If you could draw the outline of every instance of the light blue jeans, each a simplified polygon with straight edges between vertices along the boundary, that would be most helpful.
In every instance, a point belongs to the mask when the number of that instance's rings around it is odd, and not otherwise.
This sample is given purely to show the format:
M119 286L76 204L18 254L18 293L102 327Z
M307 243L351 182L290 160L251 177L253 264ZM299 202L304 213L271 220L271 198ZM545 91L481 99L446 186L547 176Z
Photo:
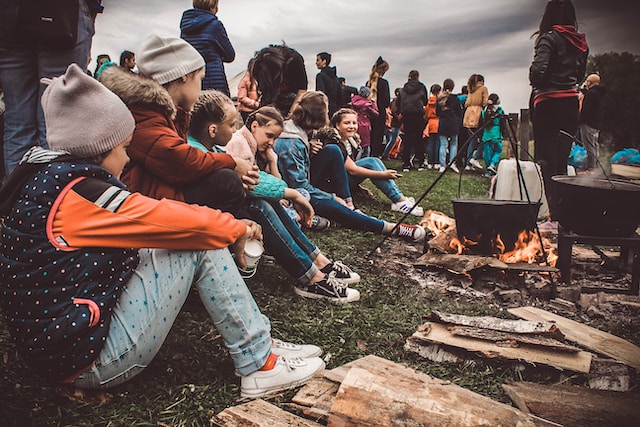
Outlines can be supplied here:
M262 226L264 243L268 252L274 256L279 265L283 267L289 274L295 278L298 284L305 285L319 272L318 267L312 262L319 255L320 251L307 237L278 201L269 201L262 199L251 199L249 203L248 209L252 219Z
M44 117L40 101L41 96L46 86L39 82L41 78L63 75L70 63L77 63L84 71L88 64L94 32L94 22L84 0L79 0L79 14L77 40L76 46L69 50L54 50L36 47L0 47L0 78L4 92L6 107L4 117L5 127L4 154L7 174L11 173L18 164L25 152L32 146L37 145L47 148Z
M83 388L106 388L120 385L141 372L155 357L166 338L192 287L196 289L206 309L229 351L235 367L240 374L247 375L260 369L265 363L271 351L270 323L267 317L262 314L242 278L228 249L200 251L176 251L160 249L143 249L139 250L140 262L121 295L113 311L109 332L105 345L92 368L75 380L74 385Z
M445 167L448 163L452 159L457 155L458 135L450 136L439 135L439 139L440 143L439 148L439 163L441 167ZM447 162L447 147L449 150L449 156Z
M372 183L390 199L394 204L403 196L393 179L371 179ZM355 161L356 165L369 170L380 171L385 171L387 169L383 162L377 157L368 157ZM355 176L349 175L349 182L352 189L356 187L366 179L365 177Z

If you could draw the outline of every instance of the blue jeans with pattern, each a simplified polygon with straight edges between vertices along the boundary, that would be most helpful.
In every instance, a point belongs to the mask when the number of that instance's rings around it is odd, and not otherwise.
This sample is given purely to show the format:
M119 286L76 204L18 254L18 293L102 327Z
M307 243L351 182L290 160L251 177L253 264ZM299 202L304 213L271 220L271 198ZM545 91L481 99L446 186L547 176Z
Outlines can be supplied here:
M124 288L113 311L108 338L94 365L74 381L74 385L83 388L108 388L124 383L144 370L159 351L189 294L191 287L195 288L204 306L229 351L236 370L242 375L247 375L260 369L266 362L271 350L270 321L261 312L242 278L228 249L201 251L178 251L159 249L143 249L139 251L140 263Z

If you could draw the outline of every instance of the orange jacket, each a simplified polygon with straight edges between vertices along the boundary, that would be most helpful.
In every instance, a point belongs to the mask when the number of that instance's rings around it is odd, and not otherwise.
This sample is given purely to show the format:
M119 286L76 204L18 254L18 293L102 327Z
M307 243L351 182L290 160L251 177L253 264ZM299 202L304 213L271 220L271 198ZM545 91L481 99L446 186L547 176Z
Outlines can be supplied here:
M427 137L438 132L439 119L436 113L436 108L437 96L433 95L428 98L428 102L425 106L425 113L424 117L427 121L427 124L423 133L424 136Z

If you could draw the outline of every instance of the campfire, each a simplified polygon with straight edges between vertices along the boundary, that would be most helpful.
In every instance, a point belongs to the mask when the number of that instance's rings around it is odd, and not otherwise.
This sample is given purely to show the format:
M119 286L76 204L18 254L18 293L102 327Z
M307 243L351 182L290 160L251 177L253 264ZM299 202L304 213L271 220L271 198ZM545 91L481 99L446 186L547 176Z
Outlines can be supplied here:
M455 219L451 218L439 211L429 210L425 214L420 224L434 236L428 243L430 248L446 253L461 255L488 255L510 264L516 263L545 264L554 267L558 257L554 246L549 239L542 237L542 245L537 234L530 230L523 230L519 232L517 239L512 247L508 247L499 234L492 236L480 236L489 242L482 245L477 241L471 240L464 236L458 236Z

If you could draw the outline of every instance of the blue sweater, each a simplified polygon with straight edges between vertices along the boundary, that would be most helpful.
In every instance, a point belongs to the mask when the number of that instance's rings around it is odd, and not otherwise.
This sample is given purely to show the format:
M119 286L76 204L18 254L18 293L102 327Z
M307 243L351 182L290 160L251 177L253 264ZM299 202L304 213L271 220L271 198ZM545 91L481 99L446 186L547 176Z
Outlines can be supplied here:
M223 62L232 62L235 58L235 53L222 22L211 12L199 9L189 9L183 13L180 25L181 32L180 37L190 43L203 57L206 63L206 74L202 84L202 89L216 89L229 96L230 94Z

